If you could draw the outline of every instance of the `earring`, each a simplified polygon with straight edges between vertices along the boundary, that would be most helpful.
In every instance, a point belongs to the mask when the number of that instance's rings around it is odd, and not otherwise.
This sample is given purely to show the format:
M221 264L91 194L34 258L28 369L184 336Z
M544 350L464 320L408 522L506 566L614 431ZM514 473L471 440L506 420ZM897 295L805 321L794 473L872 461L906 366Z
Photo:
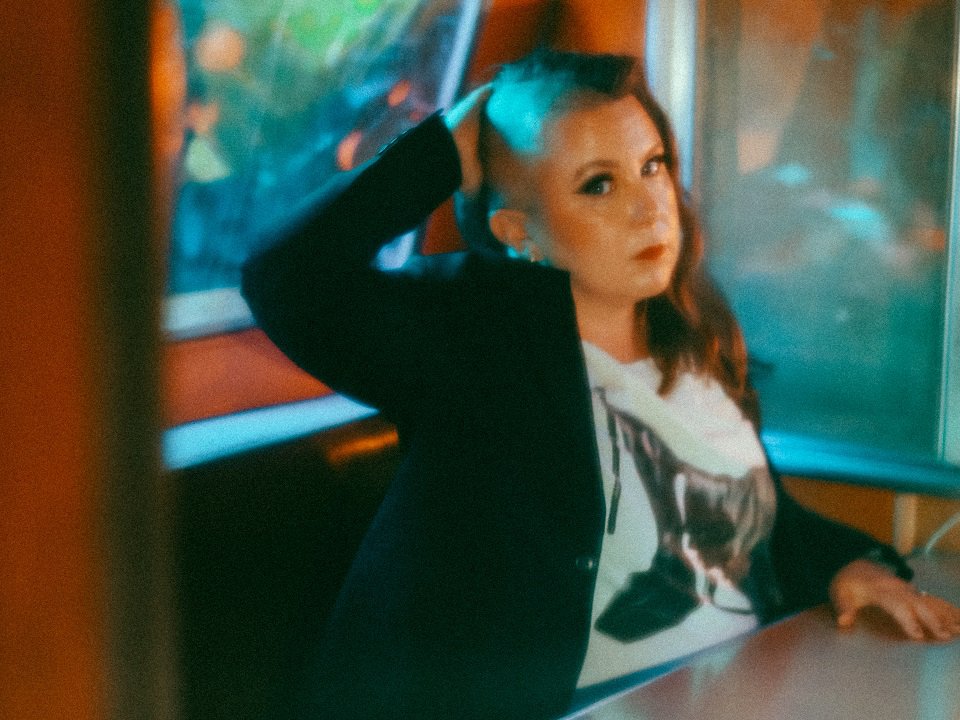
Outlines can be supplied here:
M537 263L542 260L542 256L538 247L532 244L529 239L525 239L521 245L521 256L532 263Z

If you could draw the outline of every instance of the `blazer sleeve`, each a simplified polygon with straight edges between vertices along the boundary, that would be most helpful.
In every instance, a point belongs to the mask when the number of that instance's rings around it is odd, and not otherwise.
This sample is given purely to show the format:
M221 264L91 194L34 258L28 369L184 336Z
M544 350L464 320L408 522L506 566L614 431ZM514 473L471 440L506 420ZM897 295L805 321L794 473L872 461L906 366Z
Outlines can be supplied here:
M777 478L778 509L772 537L772 552L775 570L783 596L782 612L787 613L828 601L828 587L834 576L842 567L857 559L868 559L886 566L902 578L909 580L912 576L912 570L893 548L856 529L830 520L806 508L788 495Z
M454 192L461 182L459 157L452 137L438 112L390 143L374 159L354 170L337 176L292 213L271 234L270 247L244 263L241 290L257 322L275 344L300 367L336 389L388 412L404 405L422 391L425 375L443 347L446 303L444 284L403 272L385 272L371 267L380 247L421 224L433 210Z

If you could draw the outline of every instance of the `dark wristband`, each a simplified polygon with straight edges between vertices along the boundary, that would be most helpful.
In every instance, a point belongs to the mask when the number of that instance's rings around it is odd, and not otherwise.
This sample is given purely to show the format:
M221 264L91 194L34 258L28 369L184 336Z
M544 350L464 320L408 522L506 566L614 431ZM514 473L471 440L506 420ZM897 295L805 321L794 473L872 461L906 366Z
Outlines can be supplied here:
M872 549L862 556L862 558L887 569L892 573L905 580L910 580L913 576L913 572L906 563L897 553L887 546L879 546Z

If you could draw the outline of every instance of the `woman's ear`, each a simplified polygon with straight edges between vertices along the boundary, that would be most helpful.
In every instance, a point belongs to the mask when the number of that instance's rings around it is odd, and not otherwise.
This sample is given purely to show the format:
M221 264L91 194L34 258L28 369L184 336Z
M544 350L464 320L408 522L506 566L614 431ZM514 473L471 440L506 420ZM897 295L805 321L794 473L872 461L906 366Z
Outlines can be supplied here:
M526 228L527 217L525 212L516 209L502 208L490 214L488 221L489 227L493 235L506 246L513 249L518 255L524 255L528 250L529 237Z

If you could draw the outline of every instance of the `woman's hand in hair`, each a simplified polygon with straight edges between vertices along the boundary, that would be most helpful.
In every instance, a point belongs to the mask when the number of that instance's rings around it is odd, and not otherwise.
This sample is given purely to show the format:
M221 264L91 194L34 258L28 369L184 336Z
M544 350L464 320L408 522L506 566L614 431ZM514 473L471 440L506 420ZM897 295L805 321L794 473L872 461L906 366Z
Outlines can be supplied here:
M483 172L478 150L480 130L484 108L493 88L489 84L476 89L455 104L444 116L445 123L452 134L459 153L462 179L460 191L469 196L473 195L480 189L483 179Z
M852 627L860 610L870 607L878 608L888 615L911 640L921 641L928 639L947 641L960 637L960 609L944 599L918 591L913 585L901 579L885 568L867 560L856 560L840 570L831 583L829 592L839 627L843 629Z

